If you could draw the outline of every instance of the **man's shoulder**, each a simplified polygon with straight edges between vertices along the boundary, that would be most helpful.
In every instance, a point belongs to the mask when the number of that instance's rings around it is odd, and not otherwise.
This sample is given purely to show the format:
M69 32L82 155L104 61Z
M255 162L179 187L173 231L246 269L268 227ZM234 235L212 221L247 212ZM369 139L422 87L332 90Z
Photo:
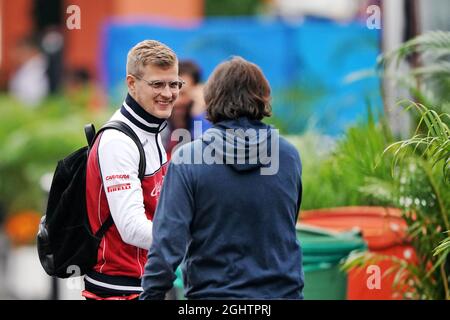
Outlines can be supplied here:
M139 151L136 144L131 137L124 133L120 131L112 129L108 129L103 132L100 138L99 145L99 151L106 148L109 150L116 151L119 153L126 150L131 150L136 152L140 152Z
M123 132L113 129L107 129L102 133L101 140L103 142L121 142L125 141L126 142L133 141L133 139Z

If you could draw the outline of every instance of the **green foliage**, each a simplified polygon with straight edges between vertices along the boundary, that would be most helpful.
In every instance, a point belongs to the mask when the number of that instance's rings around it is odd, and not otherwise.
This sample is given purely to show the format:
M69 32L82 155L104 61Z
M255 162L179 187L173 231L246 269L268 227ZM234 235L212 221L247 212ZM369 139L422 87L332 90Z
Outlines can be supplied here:
M410 264L405 260L400 263L396 257L376 257L390 260L395 266L390 272L394 272L397 278L406 277L413 289L406 297L417 299L443 299L448 296L448 282L449 262L446 256L438 256L432 253L436 246L443 241L445 236L443 230L448 228L450 201L450 190L442 177L442 171L416 154L411 153L397 166L391 181L387 180L377 186L381 188L387 186L387 190L391 190L390 195L393 206L403 208L404 218L408 226L408 235L417 256L417 265ZM359 256L361 264L373 264L374 255L369 254ZM346 267L351 267L353 263L351 259L347 263ZM403 275L407 271L413 272L411 274Z
M394 51L382 57L379 61L379 66L383 67L394 62L398 65L402 61L414 57L422 58L423 65L413 66L407 77L401 76L396 78L398 85L407 84L417 102L409 102L406 109L418 110L417 127L411 138L393 143L383 152L384 157L392 159L391 171L392 179L383 181L375 181L364 189L369 192L377 188L389 189L390 200L393 205L402 209L408 228L408 234L417 256L417 264L411 264L401 259L364 253L349 258L343 268L347 270L357 266L367 265L386 258L394 264L389 272L396 272L396 279L411 286L413 290L407 293L407 298L422 299L450 299L450 255L450 239L448 235L450 216L450 190L449 186L450 156L450 66L448 62L450 55L450 32L435 31L417 37L407 42Z
M335 148L335 141L310 130L300 136L285 136L299 151L302 161L302 179L303 185L302 210L325 207L339 203L341 194L337 194L334 186L327 174L330 172L322 172L328 168L325 164L330 156L331 150Z
M309 154L315 152L314 143L320 151L321 141L316 138L309 141L308 135L293 141L302 152L304 169L303 173L304 191L302 209L309 209L353 205L376 205L393 206L402 209L404 218L408 226L408 238L415 250L417 257L416 263L411 263L404 259L367 252L352 255L342 267L346 270L388 260L392 263L392 267L384 274L395 273L394 286L398 289L405 289L405 284L409 285L406 291L402 290L405 298L420 299L450 299L450 235L450 190L449 186L450 168L450 66L448 62L450 57L450 32L430 32L406 43L396 50L380 59L379 66L384 66L394 62L398 64L416 55L422 58L423 64L413 67L407 77L401 76L396 78L398 85L407 85L417 102L409 102L405 109L417 111L416 121L417 128L410 139L395 142L383 118L377 123L370 114L367 123L361 123L349 129L331 152L322 157Z
M46 195L40 185L40 178L47 173L52 173L56 166L57 161L85 144L85 139L83 130L84 124L91 122L100 125L106 118L106 114L90 114L85 110L73 107L65 100L59 97L50 98L42 105L32 110L5 96L1 96L0 104L0 200L7 212L11 213L23 209L32 209L42 212L45 206Z
M223 0L219 1L215 0L205 0L205 16L245 16L254 15L258 13L263 5L262 0Z
M399 290L405 282L409 284L409 289L405 293L405 298L421 299L441 299L448 296L448 283L450 242L443 231L449 229L450 188L443 177L448 159L449 132L446 122L447 116L441 116L421 105L415 105L423 117L419 124L426 126L425 134L418 134L408 140L395 142L385 121L380 117L378 124L370 112L367 121L356 125L348 129L344 137L334 146L319 136L310 132L301 137L288 137L301 151L303 162L303 176L304 192L302 209L314 209L328 207L355 205L378 205L402 208L408 227L408 235L418 257L417 264L412 264L403 259L378 255L371 253L361 254L348 260L345 265L347 269L388 259L394 266L387 272L395 274L395 286ZM326 149L333 150L326 153Z
M391 52L379 58L379 62L382 64L393 62L395 62L398 66L401 61L416 53L425 53L437 62L442 62L446 57L450 56L450 32L442 31L432 31L418 36L404 43L398 48Z
M412 237L414 246L417 250L422 269L423 282L434 288L428 291L434 294L425 298L450 298L449 281L448 275L450 271L450 261L448 257L450 246L449 237L445 238L442 228L450 231L450 190L449 186L450 164L450 131L448 125L450 118L449 114L440 115L435 111L416 103L411 103L407 109L414 108L419 111L420 119L415 134L412 138L392 144L386 151L394 153L394 168L398 170L402 180L402 190L409 190L409 198L405 198L398 204L408 213L414 213L405 215L409 226L409 231ZM430 279L435 279L435 283L427 283Z
M442 256L446 258L450 252L450 236L449 236L443 240L435 249L434 251L434 255L438 256ZM446 231L447 234L450 234L450 231Z
M379 66L381 70L389 64L394 63L398 67L401 62L415 57L419 57L420 64L411 67L411 70L408 75L386 75L395 79L399 85L407 86L417 101L430 107L438 113L450 113L450 32L440 31L431 31L408 41L395 50L379 58Z
M440 115L435 111L429 109L421 104L410 102L406 109L416 108L420 115L420 119L415 133L412 138L394 143L388 148L395 151L395 162L392 168L395 169L395 164L399 161L412 150L423 158L431 162L435 165L441 166L444 178L449 182L450 176L450 131L449 127L450 119L450 114L444 114Z
M382 153L388 144L393 141L388 126L384 120L376 121L369 110L367 121L361 122L353 127L349 128L343 138L334 143L330 139L310 132L300 137L289 137L290 141L295 145L301 153L303 164L303 179L304 191L302 205L302 210L341 206L358 205L375 205L390 204L392 201L389 190L379 185L390 179L389 171L391 159L382 157Z

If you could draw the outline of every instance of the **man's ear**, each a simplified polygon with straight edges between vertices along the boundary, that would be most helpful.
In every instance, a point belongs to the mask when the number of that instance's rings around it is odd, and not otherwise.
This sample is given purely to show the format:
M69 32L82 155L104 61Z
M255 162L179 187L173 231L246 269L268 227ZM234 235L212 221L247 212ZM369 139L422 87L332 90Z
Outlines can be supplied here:
M135 79L132 75L128 74L126 78L126 82L127 84L128 90L130 93L134 93L135 89L136 82Z

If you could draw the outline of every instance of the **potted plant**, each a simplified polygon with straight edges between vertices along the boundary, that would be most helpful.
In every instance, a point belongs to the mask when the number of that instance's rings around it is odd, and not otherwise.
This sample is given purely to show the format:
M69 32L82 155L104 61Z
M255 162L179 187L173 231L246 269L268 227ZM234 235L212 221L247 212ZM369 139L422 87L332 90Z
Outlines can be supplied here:
M412 289L405 297L419 299L450 299L449 281L450 263L448 254L450 250L450 241L448 235L450 216L450 194L449 181L450 159L450 96L450 70L446 59L450 56L450 32L437 31L422 35L406 43L394 52L384 57L381 62L385 63L406 58L412 54L424 53L425 64L412 69L408 76L401 81L411 85L411 91L416 100L407 104L406 109L414 109L418 111L416 131L411 138L393 143L385 150L384 155L393 158L391 169L392 179L387 185L392 203L401 209L408 225L408 232L417 254L417 263L412 264L402 259L394 259L388 256L369 254L355 255L348 260L345 266L347 270L353 267L366 265L388 259L395 263L388 273L395 273L397 284L409 283ZM380 184L374 183L365 187L371 189L380 187Z

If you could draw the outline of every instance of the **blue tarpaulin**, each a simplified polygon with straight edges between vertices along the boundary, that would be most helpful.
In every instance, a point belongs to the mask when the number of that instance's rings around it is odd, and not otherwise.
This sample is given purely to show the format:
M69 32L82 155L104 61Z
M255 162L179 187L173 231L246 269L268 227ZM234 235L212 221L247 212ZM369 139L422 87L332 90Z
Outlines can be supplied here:
M147 39L155 39L166 43L176 52L180 59L193 59L202 67L204 82L216 65L234 55L238 55L259 65L270 82L273 93L273 110L276 124L287 132L302 132L309 124L327 134L335 135L341 133L346 126L365 114L369 100L373 109L381 108L381 99L379 89L379 80L375 77L364 77L356 81L352 81L360 71L374 70L377 56L380 52L379 44L380 30L371 30L361 23L340 24L330 21L318 20L306 20L301 23L291 24L275 19L241 18L210 18L197 23L179 25L154 21L132 22L111 21L104 25L102 56L104 81L110 97L115 104L120 104L126 90L125 83L125 67L128 50L138 42Z

